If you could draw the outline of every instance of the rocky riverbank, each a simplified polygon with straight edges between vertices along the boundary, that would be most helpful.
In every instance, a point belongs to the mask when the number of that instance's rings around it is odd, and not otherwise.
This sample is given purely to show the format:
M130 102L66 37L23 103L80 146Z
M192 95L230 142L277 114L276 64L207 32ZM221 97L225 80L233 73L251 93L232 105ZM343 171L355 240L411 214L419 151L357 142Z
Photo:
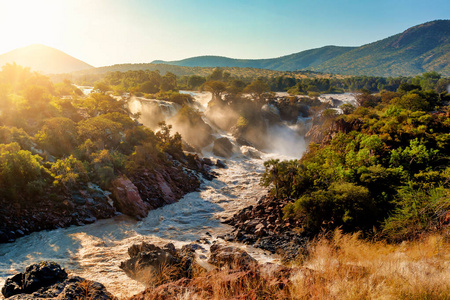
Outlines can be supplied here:
M24 272L15 275L7 280L1 291L5 298L13 300L25 300L51 298L52 299L65 299L69 300L84 299L107 300L117 300L117 298L107 291L105 287L100 283L92 281L76 276L69 276L65 270L61 266L54 262L42 262L28 266Z
M226 241L235 241L245 243L261 249L280 254L284 260L289 260L294 259L300 254L304 253L310 236L307 232L299 232L300 222L289 218L284 218L283 207L291 201L288 199L276 199L270 196L264 196L258 201L256 205L246 207L224 222L234 227L232 232L223 236Z
M199 189L201 181L200 177L211 180L214 176L211 167L215 164L209 159L201 159L196 155L186 154L184 161L175 161L170 165L160 165L157 170L145 170L129 177L122 176L115 179L108 191L90 183L70 189L54 191L50 190L43 196L37 196L31 201L7 204L0 207L0 243L13 242L18 238L36 231L56 229L76 225L80 226L92 223L100 219L110 218L119 213L125 214L138 219L145 217L150 210L175 202L188 193ZM223 167L223 163L219 161L218 166Z

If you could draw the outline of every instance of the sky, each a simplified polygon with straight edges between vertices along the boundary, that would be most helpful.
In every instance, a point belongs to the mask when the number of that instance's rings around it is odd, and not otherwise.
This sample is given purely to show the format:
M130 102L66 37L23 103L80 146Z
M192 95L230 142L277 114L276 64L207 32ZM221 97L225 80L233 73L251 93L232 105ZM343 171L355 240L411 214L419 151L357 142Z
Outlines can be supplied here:
M401 32L412 26L438 19L450 19L450 1L445 0L239 0L0 0L0 23L1 33L0 54L22 47L37 43L56 48L95 67L124 63L148 63L154 60L174 60L203 55L217 55L238 58L273 58L327 45L348 46L358 46L376 41Z

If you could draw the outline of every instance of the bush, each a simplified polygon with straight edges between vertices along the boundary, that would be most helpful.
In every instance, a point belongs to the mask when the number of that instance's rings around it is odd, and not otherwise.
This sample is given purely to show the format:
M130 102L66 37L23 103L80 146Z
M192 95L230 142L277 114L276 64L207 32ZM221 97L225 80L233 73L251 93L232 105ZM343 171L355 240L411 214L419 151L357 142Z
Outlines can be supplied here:
M59 117L51 118L46 120L41 130L37 133L35 137L38 144L44 149L54 156L61 157L65 155L69 155L73 151L77 144L77 132L76 123L71 120L67 118Z
M40 192L45 185L45 181L44 177L45 169L40 164L42 158L37 155L34 155L29 151L21 149L18 143L13 143L9 144L0 144L0 197L10 197L16 200L21 195L30 195L33 193Z
M88 175L85 167L81 161L77 159L71 154L69 157L59 160L51 166L51 172L55 179L53 183L56 186L61 185L67 188L72 188L77 185L81 183L86 183L88 180Z
M332 229L342 226L342 229L346 231L355 231L365 229L370 229L374 222L373 218L374 202L367 188L350 183L344 182L335 182L326 190L321 190L315 191L310 194L305 194L292 204L288 205L285 209L285 214L287 217L296 215L303 219L305 227L315 232L319 232L321 228Z
M383 232L389 239L397 241L414 238L428 231L435 230L440 224L441 219L450 208L450 196L449 191L442 187L438 187L427 190L415 189L410 186L399 189L398 196L395 202L396 207L391 216L384 221L383 226Z

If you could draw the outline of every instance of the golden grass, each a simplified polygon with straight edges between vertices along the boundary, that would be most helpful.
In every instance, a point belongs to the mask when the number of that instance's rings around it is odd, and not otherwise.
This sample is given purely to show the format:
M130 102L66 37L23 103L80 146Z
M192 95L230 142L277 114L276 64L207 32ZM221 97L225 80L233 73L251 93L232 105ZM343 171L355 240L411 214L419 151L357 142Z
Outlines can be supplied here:
M383 242L370 242L359 239L357 234L345 235L336 230L332 239L323 238L316 241L311 245L309 257L304 261L304 268L291 277L292 287L291 292L293 299L450 299L450 244L449 237L444 235L431 235L419 241L405 242L399 245L389 245Z
M335 231L331 238L320 237L311 243L308 256L299 258L297 262L293 262L290 275L267 265L255 266L245 269L230 267L208 271L200 269L195 270L192 280L182 280L157 287L149 288L142 299L262 299L391 299L450 299L450 239L448 234L429 235L421 240L394 245L378 241L374 242L360 239L358 234L343 234L339 231ZM284 273L287 277L279 276Z

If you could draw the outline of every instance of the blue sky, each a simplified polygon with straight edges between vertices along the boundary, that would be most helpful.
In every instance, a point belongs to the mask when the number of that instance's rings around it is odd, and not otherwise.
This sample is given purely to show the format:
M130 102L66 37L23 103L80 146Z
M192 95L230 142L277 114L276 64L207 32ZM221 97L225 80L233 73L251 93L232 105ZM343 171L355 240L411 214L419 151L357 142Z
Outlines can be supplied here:
M0 54L29 44L38 43L54 47L95 66L101 66L119 63L143 63L158 59L173 60L202 55L219 55L237 58L271 58L328 45L357 46L372 42L401 32L412 26L437 19L450 19L450 1L438 0L311 0L307 1L227 0L78 0L0 0L0 23L3 41L0 46Z

